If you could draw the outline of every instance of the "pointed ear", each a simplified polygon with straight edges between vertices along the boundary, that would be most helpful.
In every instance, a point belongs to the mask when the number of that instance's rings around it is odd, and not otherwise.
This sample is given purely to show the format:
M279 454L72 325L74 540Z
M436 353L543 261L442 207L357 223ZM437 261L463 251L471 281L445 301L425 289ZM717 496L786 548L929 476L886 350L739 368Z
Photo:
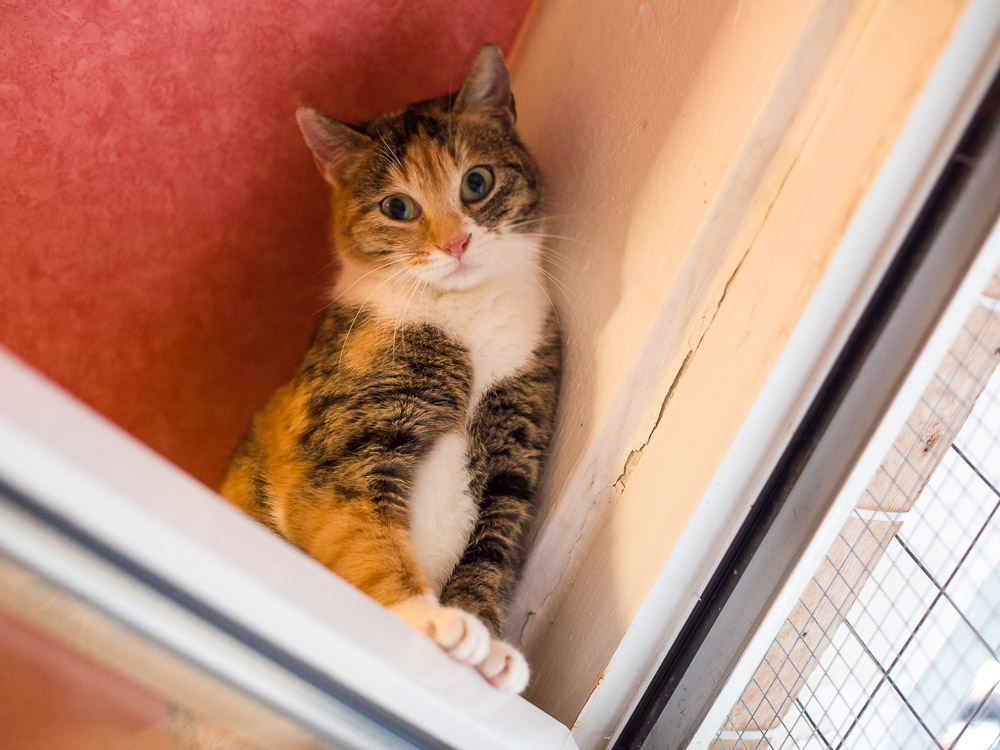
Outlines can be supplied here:
M299 108L296 113L297 120L306 142L313 152L318 168L328 183L338 186L343 186L348 168L357 153L370 145L372 139L347 125L308 108Z
M472 111L482 109L491 110L509 117L511 122L517 120L513 96L510 90L509 74L500 48L496 44L488 43L481 47L457 96L455 106L456 111Z

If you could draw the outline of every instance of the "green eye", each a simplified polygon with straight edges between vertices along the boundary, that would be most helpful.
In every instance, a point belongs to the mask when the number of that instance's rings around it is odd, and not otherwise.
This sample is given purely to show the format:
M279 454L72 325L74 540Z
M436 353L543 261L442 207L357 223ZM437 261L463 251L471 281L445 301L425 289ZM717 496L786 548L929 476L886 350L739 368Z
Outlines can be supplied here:
M492 171L486 166L477 166L470 169L463 177L461 188L461 200L466 203L474 203L486 197L490 192L494 183L494 177Z
M417 218L420 214L420 206L408 196L403 194L394 194L382 200L380 206L382 213L392 219L400 221L409 221Z

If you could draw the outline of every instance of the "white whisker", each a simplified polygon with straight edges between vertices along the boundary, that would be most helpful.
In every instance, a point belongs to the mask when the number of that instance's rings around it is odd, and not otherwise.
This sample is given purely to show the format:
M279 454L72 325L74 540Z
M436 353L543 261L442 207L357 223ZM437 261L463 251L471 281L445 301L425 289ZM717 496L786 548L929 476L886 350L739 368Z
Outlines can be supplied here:
M541 271L566 297L568 302L573 305L572 297L575 296L566 284L560 280L553 274L543 267L539 267Z
M405 174L405 170L399 158L390 148L381 130L379 130L378 135L384 146L383 152L390 161L390 163L395 165L399 170L401 178Z
M398 310L394 316L394 324L392 344L392 358L395 362L395 344L397 331L401 323L405 324L405 316L416 290L424 283L418 279L412 281L412 289L401 313Z
M546 277L554 286L555 290L561 293L573 310L576 315L576 308L572 293L567 287L552 274L542 266L538 264L533 264L536 269Z
M330 301L326 307L340 300L348 291L365 278L373 273L388 267L405 261L415 256L415 253L410 253L380 265L366 272L347 287L335 298Z
M551 308L556 317L557 325L561 328L562 326L558 310L551 297L548 293L543 283L532 276L532 280L545 296L548 301Z
M509 224L509 226L516 226L532 224L537 224L564 219L579 219L583 214L553 214L549 213L542 216L518 220Z
M362 303L354 317L342 344L337 370L339 373L348 340L353 328L357 321L366 304L377 291L389 281L404 273L407 269L405 267L401 269L397 269L394 273L384 280L377 286L372 291Z
M545 245L538 243L530 243L526 242L520 243L513 241L509 236L502 239L495 240L509 246L529 248L532 249L538 248L541 252L545 262L549 262L556 266L561 270L568 271L573 271L578 267L576 263L567 258L563 257L553 250L551 246Z
M544 239L557 239L563 241L572 242L588 248L592 248L592 245L578 238L565 235L561 235L552 233L538 233L514 232L517 236Z
M402 314L398 316L399 320L405 324L406 318L406 314L412 301L414 294L418 288L421 292L418 302L418 307L422 302L424 293L429 283L424 280L420 280L414 285L414 289L407 301ZM401 345L405 344L405 333L406 327L404 324L401 336ZM395 332L394 334L394 341L395 339Z

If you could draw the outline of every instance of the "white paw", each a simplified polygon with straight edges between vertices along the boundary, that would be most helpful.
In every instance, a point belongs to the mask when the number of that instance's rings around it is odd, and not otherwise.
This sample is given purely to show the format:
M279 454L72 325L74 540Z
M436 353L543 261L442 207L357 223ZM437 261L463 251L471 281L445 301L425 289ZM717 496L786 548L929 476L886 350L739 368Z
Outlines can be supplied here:
M484 624L475 616L460 609L451 607L440 607L430 615L424 631L457 661L474 666L479 665L487 657L490 647L490 635Z
M443 607L431 596L413 598L389 608L399 617L428 636L444 649L450 656L461 663L477 666L486 658L490 650L490 635L484 624L475 616L458 608Z
M500 640L492 640L489 645L488 653L483 661L479 664L478 668L482 675L495 687L503 691L519 694L524 690L528 683L530 674L527 662L522 654L512 646Z

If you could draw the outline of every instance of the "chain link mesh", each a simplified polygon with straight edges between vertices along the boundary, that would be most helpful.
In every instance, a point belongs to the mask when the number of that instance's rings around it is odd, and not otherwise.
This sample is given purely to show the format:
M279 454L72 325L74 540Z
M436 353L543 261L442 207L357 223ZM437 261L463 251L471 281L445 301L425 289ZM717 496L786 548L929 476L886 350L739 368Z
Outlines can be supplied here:
M757 750L763 748L894 750L1000 750L1000 369L1000 272L991 281L854 510L716 736L710 750Z

